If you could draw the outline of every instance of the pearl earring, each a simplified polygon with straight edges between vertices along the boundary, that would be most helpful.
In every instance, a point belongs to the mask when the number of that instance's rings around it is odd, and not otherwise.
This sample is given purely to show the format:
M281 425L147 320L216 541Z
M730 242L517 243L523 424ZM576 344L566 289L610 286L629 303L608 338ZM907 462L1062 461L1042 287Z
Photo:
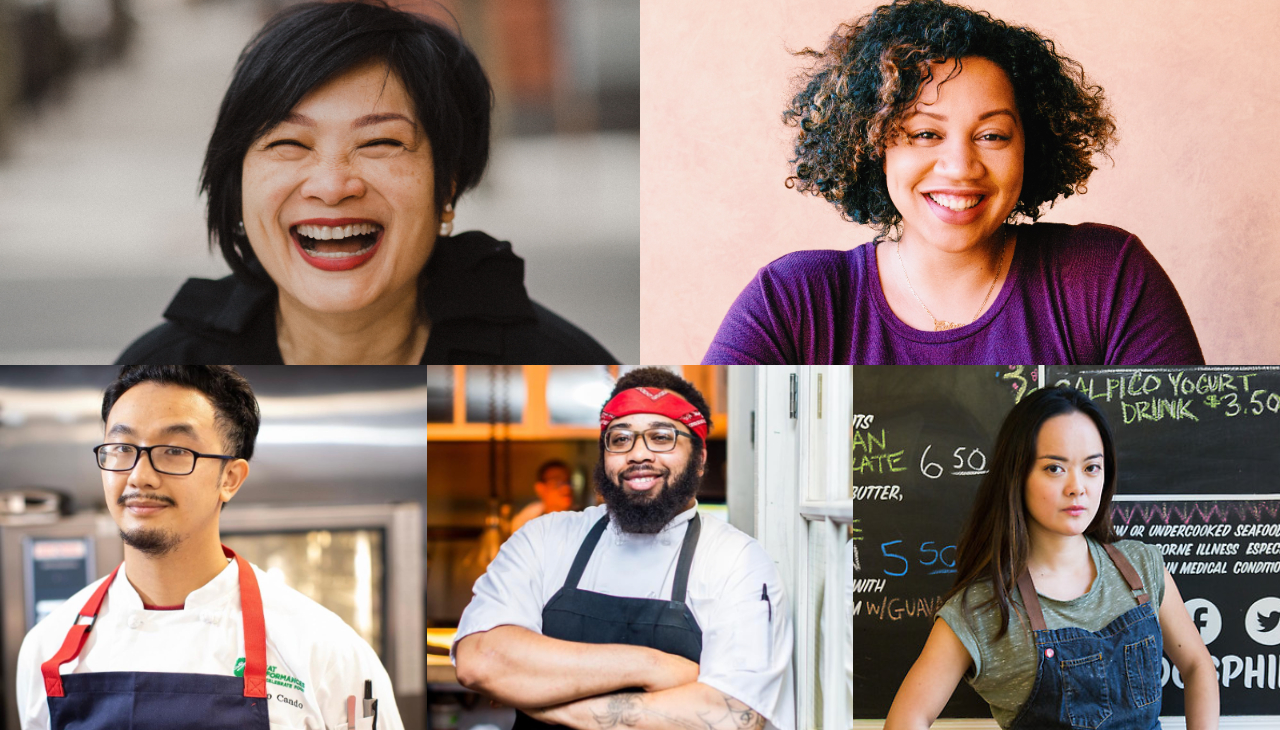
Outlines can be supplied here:
M439 236L450 236L453 230L453 226L452 217L449 219L441 221L439 232ZM453 214L453 207L451 204L447 204L444 209L444 213Z

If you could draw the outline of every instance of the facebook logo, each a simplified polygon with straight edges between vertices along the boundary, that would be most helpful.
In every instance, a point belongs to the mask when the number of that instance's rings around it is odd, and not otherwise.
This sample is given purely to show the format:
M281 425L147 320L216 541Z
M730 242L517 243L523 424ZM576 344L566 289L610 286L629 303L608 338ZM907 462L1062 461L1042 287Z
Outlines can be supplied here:
M1207 645L1216 639L1221 632L1222 622L1220 611L1211 601L1201 598L1193 598L1185 601L1185 606L1193 622L1199 630L1203 642Z

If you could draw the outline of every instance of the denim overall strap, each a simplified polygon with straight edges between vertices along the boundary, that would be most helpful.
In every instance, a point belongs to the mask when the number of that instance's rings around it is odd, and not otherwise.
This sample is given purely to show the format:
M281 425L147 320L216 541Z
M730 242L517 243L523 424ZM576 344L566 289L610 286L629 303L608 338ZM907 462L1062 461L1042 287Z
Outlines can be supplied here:
M1036 678L1032 691L1011 726L1012 730L1160 730L1162 637L1156 613L1140 578L1122 552L1110 545L1103 546L1136 596L1137 605L1095 633L1076 627L1047 630L1042 607L1029 572L1024 570L1017 582L1032 630L1037 660Z

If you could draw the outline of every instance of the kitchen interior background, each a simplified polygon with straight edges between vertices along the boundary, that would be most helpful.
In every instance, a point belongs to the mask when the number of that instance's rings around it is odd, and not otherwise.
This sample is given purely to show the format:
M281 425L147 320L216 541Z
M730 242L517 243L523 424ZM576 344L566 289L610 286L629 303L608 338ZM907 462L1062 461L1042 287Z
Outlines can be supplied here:
M590 477L598 457L599 413L617 377L631 366L526 366L518 367L484 366L430 366L428 501L427 561L428 691L434 728L469 728L489 722L507 728L515 720L512 709L492 709L487 701L459 686L447 653L459 619L471 597L471 588L511 532L511 520L523 507L539 499L534 489L540 464L558 459L570 466L574 510L598 503ZM703 392L711 408L714 428L709 435L707 471L699 498L701 509L726 518L726 410L728 367L686 366L673 368Z
M757 538L777 563L787 589L795 628L797 728L845 730L850 722L852 695L852 584L855 537L850 476L850 368L765 368L685 365L670 368L701 389L712 411L706 475L698 498L701 511L715 515ZM434 730L478 730L482 726L511 727L514 711L493 708L486 699L459 686L448 653L460 616L470 599L472 586L510 533L510 518L538 498L534 489L539 465L556 458L570 465L575 510L597 503L590 475L598 459L599 412L618 376L630 366L430 366L427 559L427 697Z
M221 258L207 251L203 201L197 190L204 150L239 51L272 13L297 0L0 0L0 240L6 255L0 274L0 364L110 363L132 339L161 321L161 312L187 277L221 278L230 272ZM526 262L526 285L533 298L592 334L621 362L639 361L639 0L391 0L393 5L438 16L451 15L480 58L496 90L495 125L490 163L483 184L460 200L455 230L479 229L510 242Z
M472 586L504 539L505 519L535 499L536 468L547 459L560 458L571 466L577 509L596 500L588 476L598 457L598 413L622 368L605 366L253 367L241 368L259 396L264 420L249 482L223 515L224 536L257 564L336 611L371 641L390 671L407 727L452 730L510 727L511 715L458 686L446 652ZM775 559L786 585L795 624L797 727L845 729L851 716L853 563L860 534L853 520L849 452L850 368L685 366L673 368L702 390L712 409L708 469L700 504L756 538ZM102 502L100 476L88 450L101 439L100 394L116 373L115 367L0 367L0 698L0 730L17 730L11 689L18 645L45 597L26 594L23 574L43 568L69 574L68 561L32 562L31 543L50 539L60 550L81 543L80 584L104 575L121 560L119 539Z
M424 614L426 454L428 395L425 373L419 367L280 367L240 367L259 399L263 420L247 483L221 516L223 540L257 565L339 614L371 643L390 673L406 728L426 728ZM102 391L115 378L116 367L0 367L0 597L0 708L0 730L18 730L13 690L17 652L28 627L77 589L107 574L123 558L120 540L103 501L101 479L90 449L102 439L100 412Z

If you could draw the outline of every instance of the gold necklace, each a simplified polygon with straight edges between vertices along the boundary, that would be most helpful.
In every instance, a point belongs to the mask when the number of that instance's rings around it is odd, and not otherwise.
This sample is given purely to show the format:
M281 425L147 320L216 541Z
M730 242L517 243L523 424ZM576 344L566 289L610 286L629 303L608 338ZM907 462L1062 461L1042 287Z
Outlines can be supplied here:
M935 324L935 331L943 331L962 327L973 323L983 311L1000 277L1003 261L1003 252L1008 239L1008 232L1006 228L998 251L996 273L985 297L970 323L960 323L943 320L938 320L924 303L910 282L900 251L900 238L896 243L895 250L907 284L910 291Z

